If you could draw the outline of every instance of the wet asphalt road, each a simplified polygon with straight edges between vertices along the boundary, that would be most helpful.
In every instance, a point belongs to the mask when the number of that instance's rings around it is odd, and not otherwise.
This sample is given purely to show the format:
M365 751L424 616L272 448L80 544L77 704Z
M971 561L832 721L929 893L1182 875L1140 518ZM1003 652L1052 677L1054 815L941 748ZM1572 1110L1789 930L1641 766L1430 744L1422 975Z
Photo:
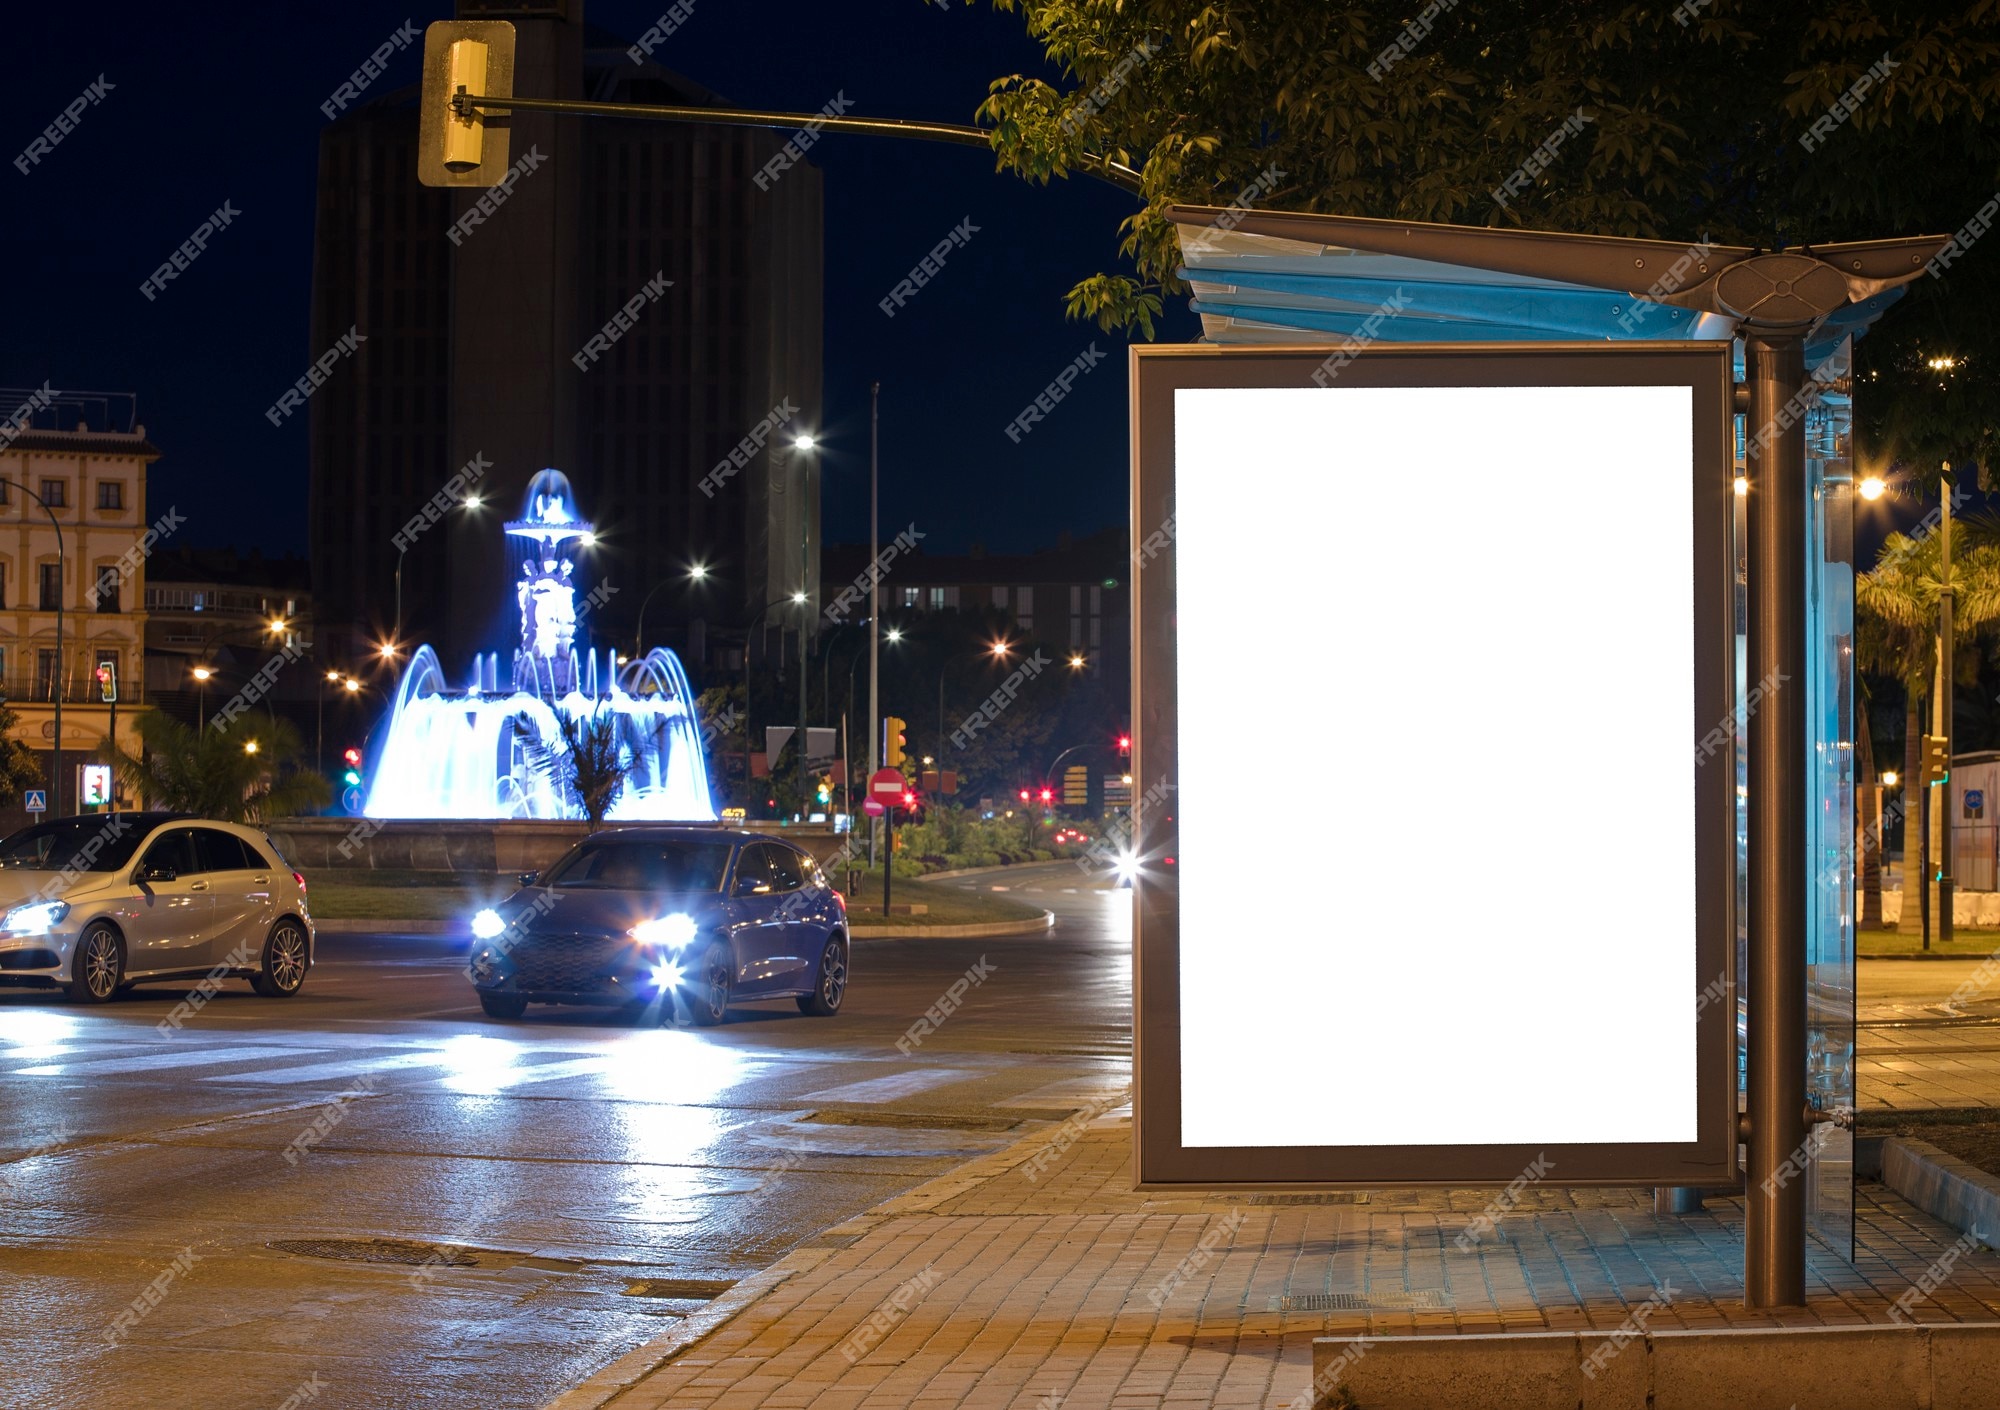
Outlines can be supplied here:
M0 990L0 1406L274 1410L292 1397L316 1410L539 1405L828 1227L1129 1083L1129 894L1093 889L1069 863L1010 873L1012 887L1059 914L1054 932L1008 939L857 942L847 1007L833 1020L802 1017L790 1000L741 1008L722 1029L639 1028L598 1011L536 1008L518 1023L486 1020L462 974L462 943L444 937L322 936L318 966L295 1000L261 1000L233 982L179 1030L158 1031L186 990L160 985L87 1010L46 991ZM283 1241L336 1240L335 1253L382 1238L464 1247L477 1265L357 1262L272 1247ZM894 1046L914 1019L982 957L993 968L950 1019L906 1057Z

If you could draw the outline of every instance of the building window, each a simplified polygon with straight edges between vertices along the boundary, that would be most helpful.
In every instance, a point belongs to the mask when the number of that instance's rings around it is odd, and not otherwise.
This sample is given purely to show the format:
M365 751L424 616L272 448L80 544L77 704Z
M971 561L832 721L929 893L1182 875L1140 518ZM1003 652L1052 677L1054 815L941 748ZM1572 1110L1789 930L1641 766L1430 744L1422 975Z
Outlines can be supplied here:
M98 483L98 499L97 506L99 510L121 511L124 509L123 482L116 480L103 480Z
M0 560L0 610L4 610L6 606L6 597L7 565L4 560Z
M905 608L918 608L921 603L921 589L907 586L901 589L901 600L900 605Z
M45 700L53 699L53 689L56 676L56 653L53 649L43 648L37 650L36 678L34 694L36 699Z
M39 610L55 611L61 599L61 565L58 561L39 564Z
M1015 589L1015 619L1023 630L1031 630L1033 626L1033 608L1034 591L1031 586L1022 586Z
M942 587L931 587L929 591L929 607L935 611L940 611L946 606L946 589Z
M100 568L94 589L95 611L116 613L121 611L121 591L122 577L116 565L107 565Z
M41 483L41 498L49 508L59 508L66 507L66 481L61 479L44 479Z
M10 503L11 490L12 486L5 481L0 481L0 506L4 506Z

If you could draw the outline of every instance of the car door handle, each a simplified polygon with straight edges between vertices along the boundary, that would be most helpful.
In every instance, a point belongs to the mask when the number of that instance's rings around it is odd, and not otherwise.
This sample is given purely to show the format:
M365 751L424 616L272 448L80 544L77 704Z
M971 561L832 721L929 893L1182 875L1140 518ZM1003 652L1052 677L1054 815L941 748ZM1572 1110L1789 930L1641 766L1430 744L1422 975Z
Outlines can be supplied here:
M207 881L198 880L190 883L190 891L205 891L208 887Z
M252 879L252 884L262 886L269 884L269 876L257 876Z

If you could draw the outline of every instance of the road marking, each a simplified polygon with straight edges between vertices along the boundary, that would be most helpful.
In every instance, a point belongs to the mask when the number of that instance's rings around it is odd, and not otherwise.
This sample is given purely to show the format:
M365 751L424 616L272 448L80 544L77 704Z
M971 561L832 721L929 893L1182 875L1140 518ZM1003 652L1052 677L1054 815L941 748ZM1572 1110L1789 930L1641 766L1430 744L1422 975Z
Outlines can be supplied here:
M807 1094L802 1101L866 1103L894 1100L954 1082L966 1080L978 1075L964 1069L920 1069L853 1083Z
M1129 1082L1105 1076L1079 1076L1059 1080L992 1104L995 1108L1036 1108L1089 1107L1114 1096L1124 1099L1129 1093Z
M434 1049L422 1052L385 1055L374 1058L316 1063L255 1073L225 1074L202 1079L208 1082L248 1082L270 1085L282 1085L320 1081L332 1081L395 1069L453 1065L453 1056Z
M93 1060L89 1058L15 1070L11 1075L23 1076L96 1075L110 1073L130 1073L263 1060L326 1050L291 1047L244 1047L162 1053L150 1056ZM242 1080L248 1074L232 1077L226 1080Z

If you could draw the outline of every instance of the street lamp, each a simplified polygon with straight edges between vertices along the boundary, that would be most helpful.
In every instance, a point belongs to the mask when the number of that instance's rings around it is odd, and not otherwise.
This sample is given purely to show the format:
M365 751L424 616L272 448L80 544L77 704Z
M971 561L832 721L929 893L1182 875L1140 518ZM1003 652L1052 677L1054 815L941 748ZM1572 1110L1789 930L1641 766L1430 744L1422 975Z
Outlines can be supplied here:
M1870 475L1861 480L1857 488L1861 498L1872 502L1880 499L1886 491L1886 482L1882 477Z
M1068 663L1071 669L1075 670L1079 670L1084 668L1086 664L1086 658L1080 653L1073 653L1070 657Z
M799 490L795 506L799 521L800 545L800 586L791 599L800 608L799 645L799 703L797 723L797 741L801 813L806 812L805 799L807 795L807 697L809 606L812 582L810 543L811 525L807 502L811 487L811 465L808 459L817 446L816 438L808 433L801 433L794 440L794 447L801 452L798 475Z
M198 734L205 733L205 697L206 683L215 674L209 667L195 666L191 673L197 683L198 697Z
M656 583L642 600L635 630L633 658L636 659L644 654L643 635L643 624L646 611L654 595L675 580L669 577ZM696 563L690 566L685 575L685 581L691 585L704 582L709 571L705 564Z
M946 678L951 667L959 658L947 658L940 672L938 691L938 751L942 753L946 738L944 725L945 719L945 705L944 698ZM1012 650L1011 644L1003 639L991 643L976 655L980 658L990 658L1003 661Z
M403 562L404 556L416 540L412 538L404 541L398 548L397 564L394 575L395 589L395 617L394 640L400 641L403 634L402 591ZM478 495L468 494L451 507L478 510L484 502Z
M17 488L43 508L55 533L58 572L55 614L55 669L52 682L54 732L52 777L50 781L53 798L53 817L63 816L62 761L62 703L64 668L64 593L66 574L66 553L60 524L48 502L23 484L10 478L0 477L0 482Z

